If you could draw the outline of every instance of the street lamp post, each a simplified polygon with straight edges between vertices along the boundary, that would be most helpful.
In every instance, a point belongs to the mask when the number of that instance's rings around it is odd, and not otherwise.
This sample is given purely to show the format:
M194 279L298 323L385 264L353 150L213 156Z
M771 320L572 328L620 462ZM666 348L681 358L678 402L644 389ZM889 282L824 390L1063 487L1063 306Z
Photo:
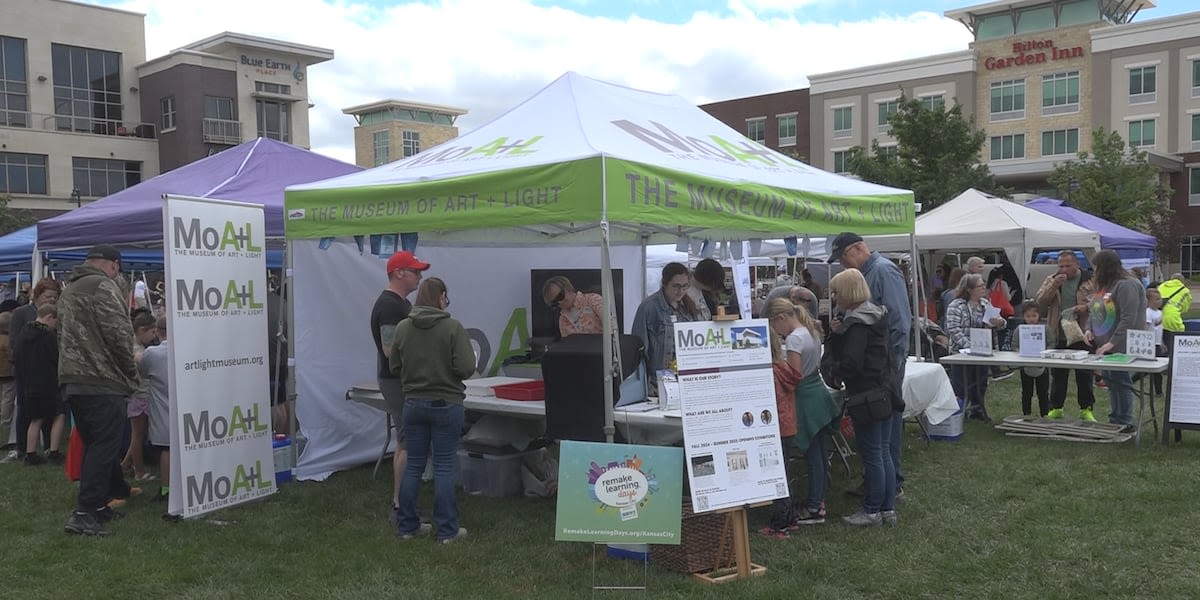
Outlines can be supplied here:
M77 188L72 190L71 194L71 198L76 204L78 209L82 204L82 199L80 191Z

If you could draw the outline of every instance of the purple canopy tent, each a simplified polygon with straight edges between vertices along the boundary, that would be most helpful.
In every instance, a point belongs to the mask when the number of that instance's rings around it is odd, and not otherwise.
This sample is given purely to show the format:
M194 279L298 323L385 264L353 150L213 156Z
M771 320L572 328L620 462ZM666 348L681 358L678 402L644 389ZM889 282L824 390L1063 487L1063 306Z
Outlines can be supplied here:
M266 237L284 238L283 189L291 185L312 182L360 171L360 167L342 162L275 140L258 138L162 174L76 210L39 222L37 226L37 251L88 247L98 243L118 245L160 244L163 238L162 217L162 195L166 193L260 204L265 207Z
M1147 266L1153 261L1157 240L1152 236L1133 230L1091 214L1071 207L1061 200L1043 197L1027 202L1026 206L1048 215L1061 219L1099 233L1101 248L1115 251L1127 266Z

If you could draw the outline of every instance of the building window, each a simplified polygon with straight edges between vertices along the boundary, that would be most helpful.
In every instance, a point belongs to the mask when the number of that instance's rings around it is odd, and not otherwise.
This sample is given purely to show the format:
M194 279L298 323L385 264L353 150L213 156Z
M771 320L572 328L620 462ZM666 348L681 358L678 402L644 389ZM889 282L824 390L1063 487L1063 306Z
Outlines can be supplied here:
M82 196L97 197L104 197L140 183L141 179L141 162L110 159L78 157L73 157L73 178L74 188L78 190Z
M890 120L891 116L898 112L900 104L898 100L891 100L878 103L878 131L883 132L887 132L891 130Z
M160 99L161 127L162 132L173 130L176 128L176 122L175 99L173 95Z
M1191 92L1192 98L1200 98L1200 59L1192 61Z
M0 151L0 193L15 194L47 194L47 155L4 152Z
M884 146L878 147L877 157L885 160L889 160L898 158L898 153L899 147L895 144Z
M994 82L990 84L990 121L1001 121L1023 119L1025 115L1025 83L1023 79Z
M257 92L286 95L291 95L291 86L289 85L267 82L255 81L256 91Z
M290 102L280 102L262 99L256 99L256 111L258 126L258 136L277 140L287 143L291 143L290 130Z
M1080 76L1078 70L1065 73L1061 73L1043 76L1042 81L1043 92L1042 115L1048 115L1074 113L1079 111Z
M1200 114L1193 114L1191 118L1191 148L1193 151L1200 150Z
M976 40L980 41L1011 36L1014 34L1014 26L1013 19L1007 11L1002 14L997 14L980 17L977 24L976 31Z
M1025 138L1024 134L1016 134L1012 135L995 136L990 138L990 160L999 160L1020 159L1025 157Z
M1055 25L1054 7L1050 6L1021 10L1018 14L1016 33L1020 34L1053 29Z
M1074 154L1078 152L1079 129L1075 128L1062 130L1046 131L1042 132L1042 147L1041 152L1042 156L1051 156L1069 154Z
M1062 2L1059 6L1058 27L1062 28L1074 25L1089 23L1093 23L1101 20L1099 8L1095 0L1076 0L1071 2Z
M390 162L390 155L389 132L385 130L373 132L374 166L379 166Z
M204 118L202 124L202 139L204 143L235 145L241 143L241 123L234 119L234 107L232 98L224 97L204 96Z
M924 109L934 111L932 110L940 111L944 110L945 104L945 97L941 94L936 95L925 96L920 99Z
M1186 236L1182 238L1181 247L1181 273L1186 277L1195 277L1200 275L1200 236ZM1195 207L1200 204L1191 204Z
M1129 70L1129 104L1152 103L1156 101L1156 66L1145 67L1133 68Z
M233 109L233 98L221 97L205 96L205 118L217 119L230 121L234 120Z
M833 138L849 138L852 134L852 126L853 122L852 113L852 107L842 107L833 109Z
M851 152L848 150L843 151L833 151L833 173L845 173L849 172L849 161Z
M765 142L765 117L746 119L746 135L748 139L761 144Z
M51 43L53 70L54 98L56 130L117 135L123 120L120 71L121 57L119 53Z
M1200 167L1188 168L1189 174L1189 206L1200 206ZM1200 262L1195 266L1200 269Z
M412 156L420 152L420 134L416 131L406 130L402 132L402 153L404 158Z
M27 72L26 65L27 59L26 40L17 38L0 36L0 126L11 127L29 127L29 114Z
M778 141L779 146L794 146L796 143L797 127L797 113L777 116L778 126Z
M1128 140L1129 146L1134 148L1151 147L1155 145L1155 119L1145 119L1145 120L1130 121L1128 131Z

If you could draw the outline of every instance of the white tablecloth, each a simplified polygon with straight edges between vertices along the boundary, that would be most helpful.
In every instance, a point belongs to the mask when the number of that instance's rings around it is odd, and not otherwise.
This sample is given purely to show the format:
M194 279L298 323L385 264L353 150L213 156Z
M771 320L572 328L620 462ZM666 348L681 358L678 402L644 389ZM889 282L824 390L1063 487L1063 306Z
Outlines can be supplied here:
M915 418L923 413L929 424L939 424L959 409L951 383L943 367L936 363L909 361L906 366L902 392L906 404L904 415L906 419Z

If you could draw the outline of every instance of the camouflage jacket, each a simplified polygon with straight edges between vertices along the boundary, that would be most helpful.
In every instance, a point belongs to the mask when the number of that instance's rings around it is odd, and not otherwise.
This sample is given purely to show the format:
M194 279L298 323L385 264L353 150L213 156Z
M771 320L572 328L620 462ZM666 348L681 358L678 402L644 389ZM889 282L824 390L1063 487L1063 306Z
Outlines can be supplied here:
M60 334L59 384L64 386L74 384L111 391L116 394L129 395L136 389L137 371L130 340L134 337L128 309L117 283L96 267L85 264L74 269L58 302Z

